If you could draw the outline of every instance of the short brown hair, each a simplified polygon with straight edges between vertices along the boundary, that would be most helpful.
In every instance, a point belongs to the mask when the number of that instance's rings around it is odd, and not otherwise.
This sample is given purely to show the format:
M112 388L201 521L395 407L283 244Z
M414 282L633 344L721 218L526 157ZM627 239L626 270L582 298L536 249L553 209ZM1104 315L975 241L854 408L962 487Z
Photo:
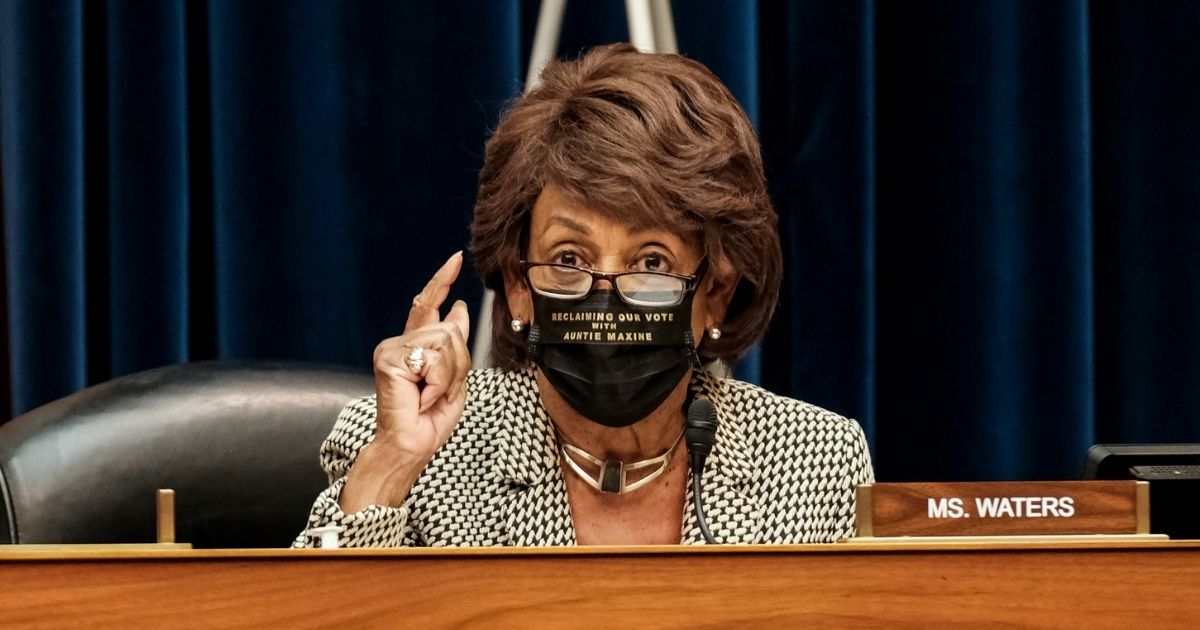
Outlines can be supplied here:
M768 196L759 145L746 114L726 87L701 63L676 55L640 53L627 43L596 47L577 60L551 62L542 72L540 86L512 102L488 141L471 230L471 249L480 276L497 297L493 311L493 357L497 366L511 368L526 362L524 340L508 326L511 318L505 294L504 274L517 272L527 243L531 208L544 187L551 184L579 203L636 225L663 226L678 234L700 234L708 257L728 260L740 276L718 340L705 339L700 352L704 359L734 359L763 336L777 303L782 266L776 216Z

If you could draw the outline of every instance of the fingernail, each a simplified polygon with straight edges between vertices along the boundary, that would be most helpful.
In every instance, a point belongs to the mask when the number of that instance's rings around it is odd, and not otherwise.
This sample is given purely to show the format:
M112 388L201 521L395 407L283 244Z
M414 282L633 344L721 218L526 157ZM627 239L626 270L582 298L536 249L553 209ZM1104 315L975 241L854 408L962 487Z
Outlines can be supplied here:
M458 307L467 308L467 305L464 300L460 299L455 301L453 307Z
M461 258L463 255L463 250L460 249L451 256L450 259L457 257Z

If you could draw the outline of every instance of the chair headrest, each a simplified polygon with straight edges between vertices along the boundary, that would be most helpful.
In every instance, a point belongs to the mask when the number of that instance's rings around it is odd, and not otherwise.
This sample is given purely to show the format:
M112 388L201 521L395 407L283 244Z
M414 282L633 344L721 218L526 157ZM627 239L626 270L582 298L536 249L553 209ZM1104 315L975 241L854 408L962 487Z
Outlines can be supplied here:
M304 525L309 505L327 484L316 456L341 407L351 399L374 391L371 374L346 368L282 362L201 362L169 366L123 377L83 390L24 414L0 428L0 488L6 508L0 513L0 542L41 543L153 542L155 534L155 490L168 487L176 491L177 539L201 547L285 547Z

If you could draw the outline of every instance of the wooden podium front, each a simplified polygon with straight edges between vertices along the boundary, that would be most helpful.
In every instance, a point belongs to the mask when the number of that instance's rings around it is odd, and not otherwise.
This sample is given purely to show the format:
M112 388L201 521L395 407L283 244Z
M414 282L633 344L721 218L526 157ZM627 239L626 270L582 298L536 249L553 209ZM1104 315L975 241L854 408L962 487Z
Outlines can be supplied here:
M246 550L0 550L0 627L412 627L472 626L604 628L616 623L641 627L755 626L760 627L923 627L957 623L1010 624L1033 627L1195 627L1200 621L1200 541L1107 542L955 542L912 544L860 543L814 546L575 548L548 549Z

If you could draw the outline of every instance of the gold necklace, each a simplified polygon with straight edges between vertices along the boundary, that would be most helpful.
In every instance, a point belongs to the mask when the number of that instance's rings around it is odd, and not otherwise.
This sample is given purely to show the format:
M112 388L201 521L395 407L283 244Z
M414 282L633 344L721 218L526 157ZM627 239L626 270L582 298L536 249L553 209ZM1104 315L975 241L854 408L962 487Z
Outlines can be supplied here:
M617 459L603 460L574 445L563 443L561 450L568 467L587 484L597 491L615 494L622 494L635 491L662 475L666 470L675 452L682 440L683 430L670 447L659 456L627 464ZM650 474L633 482L627 482L627 476L629 472L651 467L658 466ZM598 475L594 476L582 468L572 455L583 458L585 462L598 468Z

